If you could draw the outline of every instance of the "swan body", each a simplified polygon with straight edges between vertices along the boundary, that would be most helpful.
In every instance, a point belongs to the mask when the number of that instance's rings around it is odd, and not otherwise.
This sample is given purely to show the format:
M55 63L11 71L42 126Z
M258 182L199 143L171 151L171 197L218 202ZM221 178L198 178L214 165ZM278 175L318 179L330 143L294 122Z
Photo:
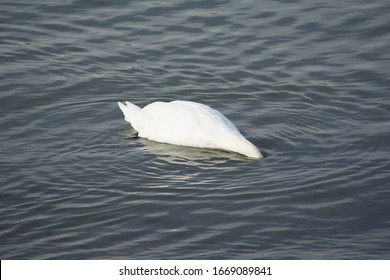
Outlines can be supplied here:
M187 101L155 102L150 104L141 109L141 108L127 101L125 103L117 102L124 115L126 121L128 121L137 132L139 137L159 142L185 146L216 149L235 152L256 159L263 158L258 149L243 136L231 121L230 121L218 111L206 105L194 102Z

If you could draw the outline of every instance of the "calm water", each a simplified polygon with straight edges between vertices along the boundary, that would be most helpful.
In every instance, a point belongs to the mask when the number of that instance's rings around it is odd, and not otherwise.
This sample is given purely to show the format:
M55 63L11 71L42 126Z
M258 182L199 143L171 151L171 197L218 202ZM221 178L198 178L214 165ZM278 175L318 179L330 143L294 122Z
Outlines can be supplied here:
M70 1L27 1L0 1L0 169L0 255L2 259L247 259L390 259L390 1L257 1L253 0L161 1L88 0ZM269 156L265 160L254 161L229 153L171 146L134 138L132 129L124 120L116 101L128 100L142 106L157 100L167 101L176 99L190 100L207 104L221 111L260 149Z

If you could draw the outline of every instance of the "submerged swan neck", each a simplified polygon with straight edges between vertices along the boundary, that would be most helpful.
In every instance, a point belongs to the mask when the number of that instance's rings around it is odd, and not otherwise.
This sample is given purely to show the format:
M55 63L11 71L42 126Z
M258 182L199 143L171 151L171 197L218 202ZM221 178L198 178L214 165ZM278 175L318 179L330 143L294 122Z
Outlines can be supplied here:
M263 158L262 154L260 152L257 148L257 147L243 137L242 136L237 139L230 139L230 141L223 142L226 143L222 145L223 149L232 151L248 157L250 158L257 159Z
M247 143L246 143L241 146L240 147L240 153L250 158L257 159L263 158L262 154L260 152L253 144L246 140Z

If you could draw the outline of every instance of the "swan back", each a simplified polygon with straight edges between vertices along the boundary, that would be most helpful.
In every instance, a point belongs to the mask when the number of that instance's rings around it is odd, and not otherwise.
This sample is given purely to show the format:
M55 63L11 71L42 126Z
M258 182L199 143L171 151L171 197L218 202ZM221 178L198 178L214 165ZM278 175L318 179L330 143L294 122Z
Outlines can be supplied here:
M127 102L126 106L120 102L119 105L123 112L126 120L130 122L134 129L138 131L138 136L159 142L187 146L218 149L236 152L252 158L262 158L261 154L256 147L243 136L231 121L218 111L206 105L194 102L186 101L173 101L168 103L164 102L155 102L148 105L141 109L137 106Z

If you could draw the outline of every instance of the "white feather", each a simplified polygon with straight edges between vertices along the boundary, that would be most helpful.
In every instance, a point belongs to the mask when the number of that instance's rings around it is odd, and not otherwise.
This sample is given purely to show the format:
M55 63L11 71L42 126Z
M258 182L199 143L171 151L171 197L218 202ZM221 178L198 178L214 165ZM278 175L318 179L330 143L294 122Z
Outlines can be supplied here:
M236 152L251 158L262 158L261 154L256 147L245 138L234 125L231 121L230 121L218 111L206 105L194 102L186 101L173 101L168 103L164 102L154 102L142 108L126 101L126 105L120 102L118 104L124 115L126 121L130 122L133 128L138 132L138 136L159 142L186 146L217 149Z

